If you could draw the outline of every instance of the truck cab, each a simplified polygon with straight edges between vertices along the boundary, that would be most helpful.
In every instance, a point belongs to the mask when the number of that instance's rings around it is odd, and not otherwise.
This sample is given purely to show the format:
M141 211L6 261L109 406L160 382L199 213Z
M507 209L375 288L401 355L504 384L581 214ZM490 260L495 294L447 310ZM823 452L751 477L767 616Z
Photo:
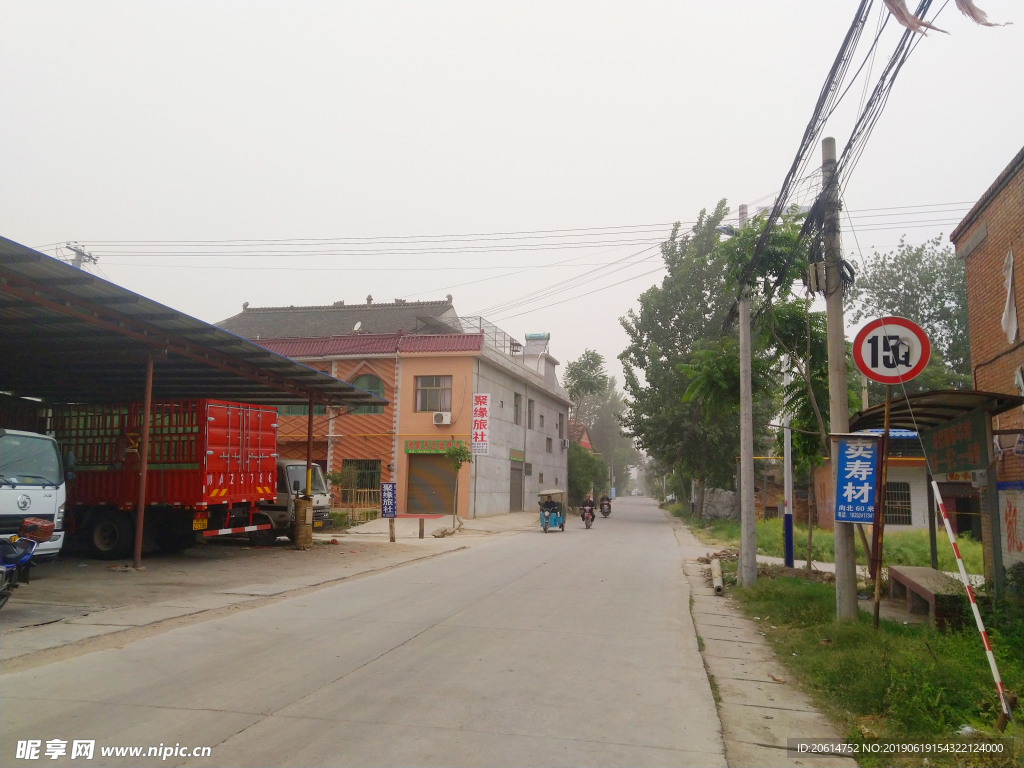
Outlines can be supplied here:
M277 458L277 498L275 502L258 502L257 507L269 520L274 527L270 530L253 532L249 536L254 543L270 544L280 536L287 535L291 538L295 512L294 507L294 498L304 492L306 483L306 461ZM312 478L313 526L314 530L321 530L332 527L333 522L330 516L331 503L326 482L319 465L312 464Z
M25 517L40 518L54 523L54 533L49 541L38 543L32 561L43 562L55 559L61 548L65 535L63 527L66 499L66 479L58 445L52 437L30 432L0 429L0 536L7 538L18 532Z

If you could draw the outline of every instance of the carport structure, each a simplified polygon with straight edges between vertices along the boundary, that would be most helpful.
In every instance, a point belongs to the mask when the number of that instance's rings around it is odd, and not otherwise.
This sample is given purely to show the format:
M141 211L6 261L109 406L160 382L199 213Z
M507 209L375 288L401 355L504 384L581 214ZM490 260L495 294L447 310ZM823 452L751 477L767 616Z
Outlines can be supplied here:
M308 404L307 496L311 489L313 406L346 407L386 404L379 397L225 331L0 236L0 390L21 397L39 398L45 403L114 403L142 399L144 418L140 441L141 477L135 536L135 566L140 565L150 410L152 398L167 399L208 398L267 405Z

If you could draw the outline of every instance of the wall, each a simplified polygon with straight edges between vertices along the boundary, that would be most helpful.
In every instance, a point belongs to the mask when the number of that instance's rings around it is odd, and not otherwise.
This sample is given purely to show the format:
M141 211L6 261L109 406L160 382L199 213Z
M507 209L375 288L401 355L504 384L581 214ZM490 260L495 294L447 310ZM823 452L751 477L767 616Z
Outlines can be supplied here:
M392 482L394 477L396 439L394 434L397 394L395 385L396 361L394 356L346 358L333 360L333 374L336 378L350 382L360 375L371 374L381 379L384 385L384 396L389 402L382 414L343 414L335 417L331 428L329 467L333 471L341 471L343 459L368 459L381 461L381 482Z
M535 509L538 490L542 490L540 478L543 473L543 488L557 487L567 488L567 451L561 448L558 432L558 414L564 414L566 437L568 432L568 405L538 387L537 383L529 384L523 379L531 376L517 376L509 369L481 356L475 387L476 392L491 393L490 455L475 457L473 472L473 515L479 517L509 512L510 454L511 449L525 452L525 463L532 464L532 475L524 477L524 511ZM521 425L515 425L513 403L516 392L522 396ZM534 429L527 429L527 411L529 398L535 401ZM552 453L546 453L546 440L552 438ZM540 415L544 416L544 427L540 426Z
M457 353L449 355L402 353L399 363L400 396L398 400L398 447L396 473L398 514L406 513L408 486L408 455L404 450L404 441L410 439L451 439L463 441L468 447L472 407L474 360L474 353ZM432 421L432 412L415 412L415 376L452 376L452 425L435 426ZM468 517L470 506L470 479L471 465L463 465L458 477L458 515Z

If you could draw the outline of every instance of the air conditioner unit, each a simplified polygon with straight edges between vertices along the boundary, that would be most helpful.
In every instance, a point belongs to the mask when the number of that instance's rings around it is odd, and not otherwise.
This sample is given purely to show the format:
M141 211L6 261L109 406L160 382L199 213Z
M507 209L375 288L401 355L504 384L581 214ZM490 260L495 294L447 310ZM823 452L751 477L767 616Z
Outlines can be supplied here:
M560 440L561 444L561 447L563 450L568 448L569 446L569 440L564 438Z
M451 424L451 412L433 412L433 424L438 426Z

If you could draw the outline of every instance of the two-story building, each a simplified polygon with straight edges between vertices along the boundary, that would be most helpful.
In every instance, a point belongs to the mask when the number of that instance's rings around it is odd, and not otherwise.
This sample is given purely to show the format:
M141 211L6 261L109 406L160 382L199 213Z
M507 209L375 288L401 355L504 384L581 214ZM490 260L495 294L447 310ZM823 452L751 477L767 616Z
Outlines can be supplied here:
M390 405L356 409L352 412L314 414L314 453L326 470L354 476L357 503L376 504L381 482L396 482L399 513L420 514L452 512L457 482L459 515L470 518L532 508L538 490L567 484L568 396L557 380L558 361L549 354L547 334L535 334L522 344L481 318L458 318L449 296L446 301L348 305L341 303L324 307L243 308L242 313L219 324L276 352L341 377L388 400ZM452 443L469 443L474 422L474 398L478 394L490 395L487 451L457 473L443 454ZM304 450L307 438L304 406L282 410L279 452L284 457Z

